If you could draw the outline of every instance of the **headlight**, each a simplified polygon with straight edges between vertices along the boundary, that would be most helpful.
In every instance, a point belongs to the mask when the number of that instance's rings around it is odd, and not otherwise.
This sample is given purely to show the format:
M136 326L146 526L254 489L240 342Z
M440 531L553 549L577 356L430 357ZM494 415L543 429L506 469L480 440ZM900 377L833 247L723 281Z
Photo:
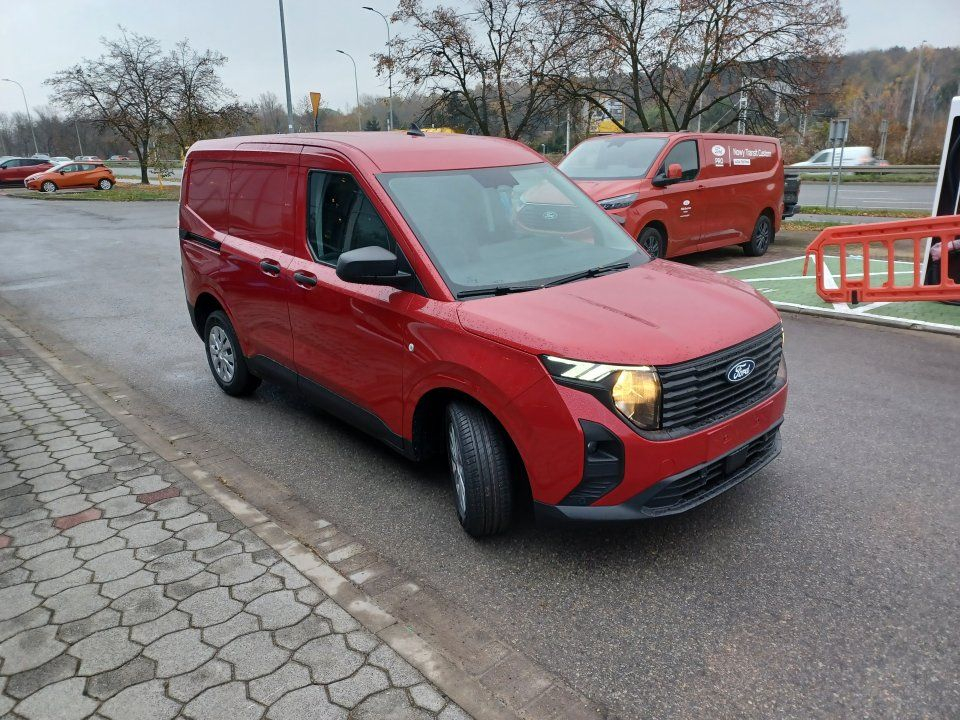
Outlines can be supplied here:
M541 358L550 375L559 383L589 392L641 429L652 430L659 428L661 391L659 378L655 368L643 366L619 366L571 360L552 356L545 356Z
M598 203L603 209L608 210L622 209L628 207L634 203L638 197L640 193L632 193L600 200Z

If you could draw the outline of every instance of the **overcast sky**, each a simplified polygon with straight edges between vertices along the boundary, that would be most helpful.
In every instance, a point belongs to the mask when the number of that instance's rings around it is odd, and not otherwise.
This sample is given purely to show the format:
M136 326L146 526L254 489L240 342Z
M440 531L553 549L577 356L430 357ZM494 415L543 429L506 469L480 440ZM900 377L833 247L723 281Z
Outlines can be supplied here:
M56 71L99 53L98 37L115 34L117 24L160 39L166 49L186 36L195 47L217 49L230 59L223 71L224 82L245 100L272 90L283 100L284 89L277 0L0 0L0 78L10 77L22 83L32 107L50 103L49 90L42 82ZM368 4L389 15L395 7L394 0L284 0L294 102L311 90L321 91L328 106L347 110L354 105L353 69L348 58L334 52L341 48L356 58L361 94L386 93L386 82L376 77L370 55L384 47L386 31L382 18L360 7ZM937 47L960 45L960 0L840 0L848 19L848 51L899 45L912 47L924 40ZM22 109L22 100L16 85L0 82L0 113Z

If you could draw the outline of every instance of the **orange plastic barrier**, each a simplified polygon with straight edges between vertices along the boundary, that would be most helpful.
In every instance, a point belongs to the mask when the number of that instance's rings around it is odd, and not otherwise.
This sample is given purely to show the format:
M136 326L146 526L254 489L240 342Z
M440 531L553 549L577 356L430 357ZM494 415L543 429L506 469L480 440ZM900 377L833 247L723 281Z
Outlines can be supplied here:
M835 303L926 301L943 301L960 300L960 284L955 283L948 275L948 252L943 252L940 264L939 283L925 285L922 268L927 239L932 238L945 244L960 237L960 215L953 215L880 223L831 227L826 229L808 246L803 272L806 276L811 256L815 262L817 294L826 301ZM895 284L895 244L899 242L912 248L913 270L912 285ZM835 288L827 287L824 260L825 255L840 256L840 274L832 278ZM849 256L862 257L862 272L848 272ZM871 252L882 254L886 251L886 257L871 257ZM872 267L879 274L878 278L871 278Z

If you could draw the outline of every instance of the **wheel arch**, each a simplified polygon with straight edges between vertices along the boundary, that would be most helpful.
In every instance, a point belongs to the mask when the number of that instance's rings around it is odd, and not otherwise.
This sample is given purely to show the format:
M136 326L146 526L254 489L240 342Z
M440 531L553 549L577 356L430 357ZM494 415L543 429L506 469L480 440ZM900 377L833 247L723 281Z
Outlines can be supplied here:
M417 400L412 415L411 440L411 455L418 460L424 460L436 457L444 452L444 424L446 407L452 402L459 401L475 405L486 411L502 431L514 468L518 471L516 487L523 492L523 497L527 498L530 491L529 481L523 458L516 443L505 424L488 405L462 388L456 388L449 386L437 386L423 393Z
M223 311L230 319L230 314L222 303L213 294L208 291L203 291L197 297L193 307L192 318L194 327L198 335L202 338L207 320L212 313L218 310Z
M637 243L645 230L653 228L660 232L663 239L663 252L662 257L668 257L670 239L666 225L660 218L651 218L645 222L638 232L636 238Z

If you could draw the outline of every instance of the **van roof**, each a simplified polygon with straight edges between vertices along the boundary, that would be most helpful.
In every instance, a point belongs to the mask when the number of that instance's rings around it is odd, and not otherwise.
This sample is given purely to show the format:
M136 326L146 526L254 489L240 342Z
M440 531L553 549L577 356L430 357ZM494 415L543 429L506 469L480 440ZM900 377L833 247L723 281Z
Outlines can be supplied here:
M237 150L246 145L300 145L337 150L353 160L361 154L381 172L423 171L530 164L546 161L542 156L521 143L501 138L458 134L427 133L423 136L415 136L402 132L331 132L327 133L298 133L277 135L243 136L199 141L191 147L190 152Z
M737 141L762 141L776 144L780 141L776 138L768 136L745 135L726 133L716 133L689 131L672 131L668 132L613 133L591 137L587 141L596 139L634 137L671 138L675 136L681 136L696 139L713 140L730 142Z

